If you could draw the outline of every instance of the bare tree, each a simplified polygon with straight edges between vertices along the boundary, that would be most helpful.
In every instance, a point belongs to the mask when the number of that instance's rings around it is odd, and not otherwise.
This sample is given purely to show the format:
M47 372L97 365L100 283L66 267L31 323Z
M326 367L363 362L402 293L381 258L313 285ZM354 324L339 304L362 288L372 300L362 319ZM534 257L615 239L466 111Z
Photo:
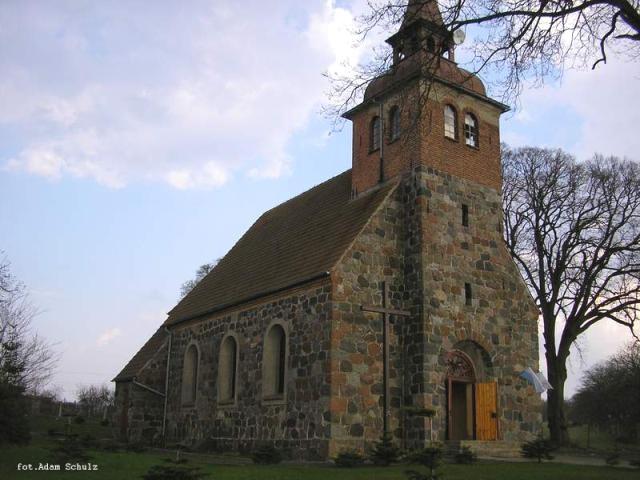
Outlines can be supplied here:
M184 297L216 266L220 259L210 263L206 263L202 265L196 270L196 274L194 279L186 281L181 285L180 294L180 298Z
M607 62L609 52L614 51L628 59L637 60L640 55L640 0L439 0L368 0L368 12L359 18L357 34L363 39L373 33L397 31L401 24L410 22L423 8L436 12L433 7L439 6L440 11L432 15L438 29L451 38L456 30L468 30L469 38L464 49L470 55L463 64L471 73L486 73L495 96L507 103L516 103L526 79L539 86L549 77L558 78L566 67L594 68ZM331 75L332 87L327 113L332 116L341 115L359 100L366 85L374 78L388 73L393 64L391 48L376 50L373 57L347 74ZM428 51L428 45L422 44L420 49ZM434 62L432 73L438 69ZM440 53L445 53L446 45Z
M90 386L82 385L77 388L76 393L79 403L86 413L87 417L93 417L105 414L104 413L105 409L110 408L114 403L114 391L105 385L88 385Z
M0 299L0 372L6 373L5 365L11 364L11 378L0 378L0 381L9 381L23 387L30 393L38 393L50 380L54 372L59 357L53 349L52 345L34 331L32 323L37 313L36 309L29 299L25 287L10 274L10 265L4 258L0 265L1 294Z
M504 149L502 161L504 178L503 197L505 241L539 306L544 329L545 357L549 379L553 389L548 392L548 420L552 441L564 444L568 439L564 408L564 390L571 347L581 335L598 322L609 321L628 327L634 335L640 300L640 169L637 163L598 156L586 163L577 163L573 157L559 150L532 148Z

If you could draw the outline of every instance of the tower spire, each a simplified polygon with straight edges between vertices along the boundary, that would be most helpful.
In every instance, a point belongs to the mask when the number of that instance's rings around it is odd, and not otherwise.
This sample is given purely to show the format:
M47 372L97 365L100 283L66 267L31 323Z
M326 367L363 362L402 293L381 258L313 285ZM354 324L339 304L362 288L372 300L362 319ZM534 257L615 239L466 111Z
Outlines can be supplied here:
M401 26L401 30L417 20L423 20L441 27L445 26L444 24L437 0L409 0Z

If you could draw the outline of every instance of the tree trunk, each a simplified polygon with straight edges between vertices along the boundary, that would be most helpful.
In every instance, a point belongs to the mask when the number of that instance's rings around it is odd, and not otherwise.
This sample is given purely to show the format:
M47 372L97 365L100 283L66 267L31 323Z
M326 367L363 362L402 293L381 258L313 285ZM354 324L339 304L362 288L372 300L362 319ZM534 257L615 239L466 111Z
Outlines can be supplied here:
M553 388L548 391L548 423L550 434L550 439L553 444L558 446L568 444L569 440L568 431L564 409L564 389L567 376L566 371L566 359L555 358L547 352L547 369L549 377L549 381Z

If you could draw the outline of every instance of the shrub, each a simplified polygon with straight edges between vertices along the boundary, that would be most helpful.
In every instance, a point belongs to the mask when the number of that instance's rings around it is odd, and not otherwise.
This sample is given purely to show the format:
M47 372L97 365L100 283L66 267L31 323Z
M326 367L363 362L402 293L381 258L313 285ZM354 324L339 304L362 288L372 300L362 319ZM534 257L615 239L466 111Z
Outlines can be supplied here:
M536 440L530 441L522 444L521 449L521 453L523 457L537 459L538 463L541 463L543 458L549 460L555 458L550 454L554 449L550 442L546 440L539 436Z
M72 463L77 462L85 462L93 458L87 454L84 447L77 436L72 436L68 435L54 448L51 451L52 455L58 464Z
M0 446L4 443L11 443L19 445L25 445L29 443L31 439L28 412L26 400L24 396L24 388L2 381L0 384Z
M85 423L85 418L83 416L79 415L74 418L74 422L77 424L81 424Z
M49 428L47 431L47 435L53 437L62 435L62 433L57 431L55 428Z
M230 450L230 446L225 444L214 439L208 438L195 445L194 451L198 453L222 453Z
M126 451L131 452L137 453L141 453L147 450L146 446L143 444L139 442L134 442L126 444Z
M618 465L620 462L620 455L619 451L613 451L608 454L605 458L607 465L612 466Z
M442 478L438 472L438 468L441 466L443 457L443 451L442 446L438 443L433 443L428 447L427 447L422 450L415 452L409 456L410 460L423 466L429 470L425 473L423 473L416 471L406 471L405 473L410 480L436 480Z
M187 467L175 465L156 465L151 467L147 473L141 477L145 480L197 480L202 478L206 478L208 474L201 472L199 467Z
M339 453L334 460L336 466L343 468L351 468L359 466L363 464L365 459L361 454L356 451L352 450L347 450Z
M471 464L477 462L477 455L467 446L463 446L454 456L455 463L462 464Z
M119 443L114 440L110 439L100 442L99 447L103 450L109 452L115 452L119 451L122 447Z
M85 434L80 438L80 442L83 447L88 448L97 448L99 444L96 438L90 434Z
M103 419L100 421L100 425L104 427L108 427L110 424L109 420L107 419Z
M392 437L390 434L383 434L380 441L376 443L371 453L370 458L375 465L382 466L388 466L392 463L397 462L401 454L401 450L393 444Z
M629 463L631 466L640 467L640 457L637 457L630 460Z
M282 460L282 454L276 448L271 445L264 445L254 450L251 456L254 463L263 465L268 464L279 464Z

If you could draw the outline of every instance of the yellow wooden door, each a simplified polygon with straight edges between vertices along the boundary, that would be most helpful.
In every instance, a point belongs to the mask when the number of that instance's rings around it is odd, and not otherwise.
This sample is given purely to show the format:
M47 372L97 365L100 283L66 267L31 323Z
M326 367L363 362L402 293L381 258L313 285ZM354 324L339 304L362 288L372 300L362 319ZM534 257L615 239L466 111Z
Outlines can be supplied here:
M498 434L497 396L497 382L490 382L488 383L476 383L475 388L476 431L476 440L498 440Z

